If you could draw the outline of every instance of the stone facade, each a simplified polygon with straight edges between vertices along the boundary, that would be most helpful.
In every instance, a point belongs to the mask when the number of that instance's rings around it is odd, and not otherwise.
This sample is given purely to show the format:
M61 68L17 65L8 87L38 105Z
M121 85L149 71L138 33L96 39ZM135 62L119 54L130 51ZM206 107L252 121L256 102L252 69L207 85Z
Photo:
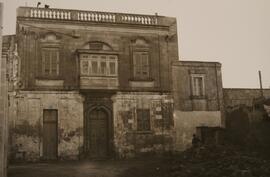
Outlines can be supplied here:
M146 15L139 15L55 9L18 8L17 15L17 28L15 37L9 40L11 44L10 52L9 69L10 75L9 106L10 145L10 159L15 160L37 161L41 160L68 159L123 158L135 157L141 154L157 154L174 150L175 136L173 113L173 101L172 86L171 63L178 60L178 46L177 41L176 18Z
M173 77L174 108L174 114L176 134L176 150L183 150L191 146L192 135L196 132L196 127L201 126L208 126L213 127L220 126L224 126L225 122L223 106L223 92L222 88L221 65L220 63L212 62L179 61L178 61L173 63L172 70L173 75L178 77Z
M130 158L147 154L160 154L165 152L182 151L191 146L192 135L198 126L208 126L212 127L225 126L224 102L227 103L231 93L222 87L221 64L216 62L179 61L176 22L175 18L159 16L83 11L56 9L48 9L23 7L17 10L17 30L15 36L5 37L5 41L10 44L8 61L9 81L9 113L10 141L11 145L10 152L10 159L32 161L61 159Z

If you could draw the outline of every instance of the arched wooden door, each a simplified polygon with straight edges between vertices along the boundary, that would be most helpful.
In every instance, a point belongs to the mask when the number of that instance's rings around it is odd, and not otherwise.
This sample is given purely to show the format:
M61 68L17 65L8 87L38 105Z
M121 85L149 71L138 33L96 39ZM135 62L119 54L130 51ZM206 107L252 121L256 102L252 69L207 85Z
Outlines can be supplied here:
M94 109L88 113L87 128L87 133L88 143L87 150L90 158L103 158L108 156L108 116L107 112L103 109Z

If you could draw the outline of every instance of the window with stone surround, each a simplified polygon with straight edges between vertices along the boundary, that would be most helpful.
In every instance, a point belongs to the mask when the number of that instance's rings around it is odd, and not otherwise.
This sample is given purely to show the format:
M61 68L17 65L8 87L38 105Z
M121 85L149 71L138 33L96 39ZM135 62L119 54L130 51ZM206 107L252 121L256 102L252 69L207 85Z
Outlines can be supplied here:
M80 74L83 76L116 76L119 74L117 73L118 67L118 63L117 58L119 58L115 55L103 54L81 54L80 57Z
M150 110L148 109L137 109L137 130L140 131L149 131L151 130L150 121Z
M61 46L59 37L58 37L53 33L50 32L50 33L45 34L43 38L40 39L41 50L40 69L40 74L42 77L49 78L54 78L59 77L60 73L60 65L59 67L60 61L60 46Z
M42 48L42 75L50 77L59 76L59 49L57 48Z
M131 44L132 57L132 61L133 77L134 80L149 80L150 78L150 48L148 43L145 39L141 38L136 38L138 39L133 40Z
M136 51L134 52L133 53L133 73L134 79L139 80L145 80L149 79L149 55L147 51Z
M192 93L192 97L195 98L201 98L205 96L205 91L204 74L192 74L191 77L191 81Z

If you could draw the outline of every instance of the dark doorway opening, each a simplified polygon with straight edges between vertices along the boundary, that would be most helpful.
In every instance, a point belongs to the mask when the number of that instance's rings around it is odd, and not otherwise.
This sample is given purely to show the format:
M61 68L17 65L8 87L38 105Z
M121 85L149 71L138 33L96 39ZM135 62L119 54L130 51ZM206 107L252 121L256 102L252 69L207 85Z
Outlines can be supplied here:
M109 153L109 128L108 124L109 116L106 110L102 108L95 108L88 112L86 124L86 138L87 136L86 150L89 158L94 159L99 159L108 157Z
M46 160L55 160L57 159L58 139L58 135L57 131L58 123L57 125L58 119L58 111L54 109L47 109L43 110L43 159Z

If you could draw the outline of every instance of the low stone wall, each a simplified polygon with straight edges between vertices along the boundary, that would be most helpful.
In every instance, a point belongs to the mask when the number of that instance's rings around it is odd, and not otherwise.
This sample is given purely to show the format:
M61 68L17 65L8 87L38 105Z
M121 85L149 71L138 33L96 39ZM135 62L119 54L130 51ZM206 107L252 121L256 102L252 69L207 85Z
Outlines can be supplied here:
M196 127L201 126L205 126L214 127L221 126L221 115L220 111L188 111L190 112L184 111L180 111L176 110L174 113L175 126L176 136L176 142L175 147L176 151L182 151L186 149L191 146L192 139L192 135L196 133Z
M244 89L234 88L225 88L224 90L223 88L224 98L224 105L227 110L230 106L231 107L242 105L245 105L249 107L252 107L254 100L255 100L261 97L261 93L260 89L248 89L242 88ZM265 98L270 98L270 89L263 89L263 94Z

